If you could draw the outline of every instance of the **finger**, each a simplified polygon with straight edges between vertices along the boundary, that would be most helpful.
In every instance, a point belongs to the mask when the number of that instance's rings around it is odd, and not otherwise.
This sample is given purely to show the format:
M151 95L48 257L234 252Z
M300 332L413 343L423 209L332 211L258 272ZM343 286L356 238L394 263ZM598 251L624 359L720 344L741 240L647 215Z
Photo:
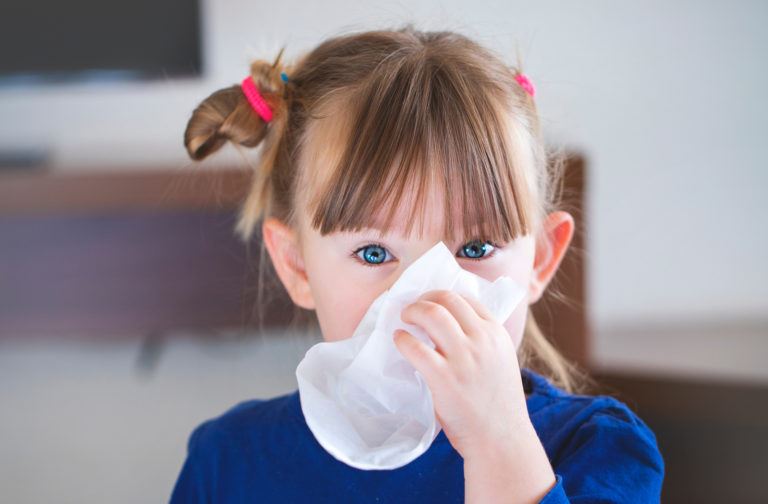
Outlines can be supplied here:
M509 333L502 323L497 320L486 306L481 303L477 298L470 295L461 294L464 301L480 314L484 314L483 319L486 323L495 323L501 325L503 328L503 332L499 333L505 335L505 337L509 337ZM497 334L497 332L486 328L484 333ZM516 353L514 358L517 358Z
M469 294L460 294L460 296L466 303L472 307L477 315L482 319L488 321L495 321L495 317L485 305L481 303L479 299Z
M420 299L405 307L401 312L401 321L418 326L425 331L443 356L448 357L462 350L461 342L466 336L462 328L448 309L444 305L427 300Z
M484 318L482 314L487 313L487 309L478 301L474 299L470 299L454 291L442 290L436 290L425 293L422 298L435 302L443 306L450 312L465 334L469 337L473 337L482 334ZM478 308L482 308L479 314Z
M444 369L446 365L445 358L426 344L406 331L397 328L393 336L396 347L413 366L418 371L423 375L428 385L432 383L437 383L437 377Z

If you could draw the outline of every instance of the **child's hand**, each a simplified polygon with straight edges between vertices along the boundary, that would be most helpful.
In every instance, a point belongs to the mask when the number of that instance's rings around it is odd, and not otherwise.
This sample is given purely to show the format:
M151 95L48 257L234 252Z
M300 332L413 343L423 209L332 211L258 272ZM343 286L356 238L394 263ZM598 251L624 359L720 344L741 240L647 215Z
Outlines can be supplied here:
M401 311L402 322L417 325L425 331L436 345L434 350L406 331L399 330L394 333L395 344L404 357L422 374L432 392L437 418L454 448L466 459L492 447L501 449L508 440L512 445L517 435L529 436L533 430L528 415L524 390L514 343L507 331L477 299L446 290L433 290L425 293Z

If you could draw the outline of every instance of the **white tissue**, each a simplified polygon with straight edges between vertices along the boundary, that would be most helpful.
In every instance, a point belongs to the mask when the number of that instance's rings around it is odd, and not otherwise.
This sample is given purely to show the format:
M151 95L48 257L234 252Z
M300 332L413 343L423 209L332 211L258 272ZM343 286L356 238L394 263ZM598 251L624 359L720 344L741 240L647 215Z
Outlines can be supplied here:
M443 242L439 242L410 265L390 288L374 300L351 337L343 340L317 343L308 350L296 370L301 405L307 424L321 446L337 459L358 469L394 469L409 463L427 450L442 428L436 418L431 392L422 376L402 355L394 344L393 333L398 328L404 329L434 349L434 344L426 333L418 326L401 322L400 311L428 290L450 290L473 296L486 306L498 322L504 323L524 296L525 290L510 277L500 276L493 283L463 269Z

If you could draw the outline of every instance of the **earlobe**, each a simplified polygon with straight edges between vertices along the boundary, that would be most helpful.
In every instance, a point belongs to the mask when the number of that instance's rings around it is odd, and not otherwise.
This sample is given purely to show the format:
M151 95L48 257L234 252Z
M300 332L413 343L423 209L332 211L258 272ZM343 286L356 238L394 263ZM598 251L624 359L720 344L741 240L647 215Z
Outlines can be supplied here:
M276 218L270 217L265 219L262 225L262 235L267 249L278 276L294 303L305 309L311 310L315 308L314 302L304 265L295 231Z
M568 212L558 211L548 215L543 224L536 238L536 254L529 292L530 292L529 304L535 303L543 294L546 288L554 276L565 255L574 233L575 227L573 218Z

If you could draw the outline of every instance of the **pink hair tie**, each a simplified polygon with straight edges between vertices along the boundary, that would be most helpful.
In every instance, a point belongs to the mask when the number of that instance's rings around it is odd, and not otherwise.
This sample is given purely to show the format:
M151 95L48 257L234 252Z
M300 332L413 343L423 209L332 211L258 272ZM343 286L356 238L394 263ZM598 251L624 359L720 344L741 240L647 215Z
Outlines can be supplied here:
M535 89L534 86L527 76L521 73L515 76L516 80L531 97L534 97L535 93Z
M264 99L259 92L251 76L247 76L242 80L241 87L243 92L252 108L258 113L265 122L270 122L273 116L271 110Z

